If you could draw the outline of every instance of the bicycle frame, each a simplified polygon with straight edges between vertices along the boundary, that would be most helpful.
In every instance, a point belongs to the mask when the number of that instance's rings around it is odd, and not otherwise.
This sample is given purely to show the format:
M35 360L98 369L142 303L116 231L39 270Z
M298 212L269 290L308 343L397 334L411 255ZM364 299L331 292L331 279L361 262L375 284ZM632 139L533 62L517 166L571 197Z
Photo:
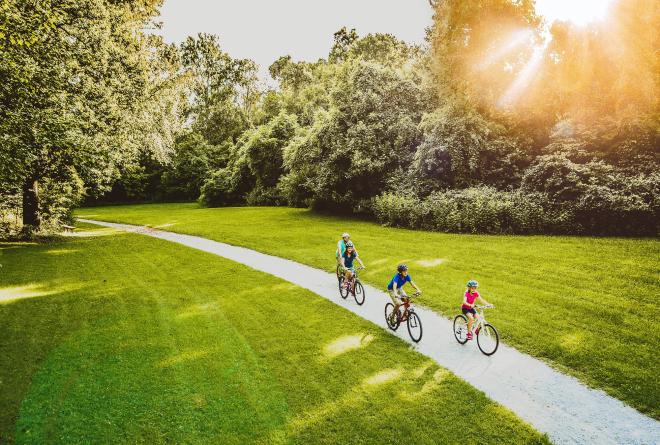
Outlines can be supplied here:
M411 301L416 295L414 294L409 296L404 299L402 297L402 303L399 307L400 321L402 322L407 321L410 311L413 310L412 301ZM402 306L403 308L403 312L400 312L401 308Z

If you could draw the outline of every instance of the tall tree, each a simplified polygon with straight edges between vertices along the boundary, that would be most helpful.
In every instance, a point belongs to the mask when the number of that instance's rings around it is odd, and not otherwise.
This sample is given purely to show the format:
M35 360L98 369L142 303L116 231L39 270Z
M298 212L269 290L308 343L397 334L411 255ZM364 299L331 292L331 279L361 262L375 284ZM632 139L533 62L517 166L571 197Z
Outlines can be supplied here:
M133 159L141 138L135 138L145 120L150 90L149 41L142 31L157 13L161 0L59 0L8 0L3 3L0 12L0 130L4 140L0 147L0 182L5 187L19 190L23 197L23 222L26 227L39 228L41 223L39 190L43 184L83 181L91 189L107 187L120 165Z

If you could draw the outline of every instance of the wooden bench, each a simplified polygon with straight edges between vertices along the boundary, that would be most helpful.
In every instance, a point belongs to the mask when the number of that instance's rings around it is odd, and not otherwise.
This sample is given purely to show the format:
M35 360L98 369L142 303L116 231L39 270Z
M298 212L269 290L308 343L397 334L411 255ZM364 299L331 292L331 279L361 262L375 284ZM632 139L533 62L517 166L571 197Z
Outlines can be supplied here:
M74 226L66 225L62 225L62 227L64 230L64 232L74 232L72 231L76 228Z

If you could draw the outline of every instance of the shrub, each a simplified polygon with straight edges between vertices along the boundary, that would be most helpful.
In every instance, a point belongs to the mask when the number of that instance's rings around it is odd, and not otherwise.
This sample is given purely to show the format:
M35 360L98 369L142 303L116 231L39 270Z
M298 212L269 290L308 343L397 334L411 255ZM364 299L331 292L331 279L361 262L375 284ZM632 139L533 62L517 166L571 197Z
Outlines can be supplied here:
M527 194L520 191L512 192L498 191L489 187L476 187L467 189L436 192L421 200L415 197L389 193L381 195L372 201L373 212L379 222L393 226L460 233L543 233L547 231L560 231L563 226L560 216L544 207L545 196L541 194Z

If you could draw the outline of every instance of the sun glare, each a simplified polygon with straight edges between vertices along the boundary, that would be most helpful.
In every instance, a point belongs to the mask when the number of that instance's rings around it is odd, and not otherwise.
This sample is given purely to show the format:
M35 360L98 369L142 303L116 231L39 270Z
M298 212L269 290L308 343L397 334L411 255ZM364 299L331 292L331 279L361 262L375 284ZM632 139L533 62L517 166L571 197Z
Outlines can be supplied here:
M545 18L549 23L556 21L568 21L580 26L596 21L601 20L606 16L611 0L537 0L536 5L536 9L537 13Z

